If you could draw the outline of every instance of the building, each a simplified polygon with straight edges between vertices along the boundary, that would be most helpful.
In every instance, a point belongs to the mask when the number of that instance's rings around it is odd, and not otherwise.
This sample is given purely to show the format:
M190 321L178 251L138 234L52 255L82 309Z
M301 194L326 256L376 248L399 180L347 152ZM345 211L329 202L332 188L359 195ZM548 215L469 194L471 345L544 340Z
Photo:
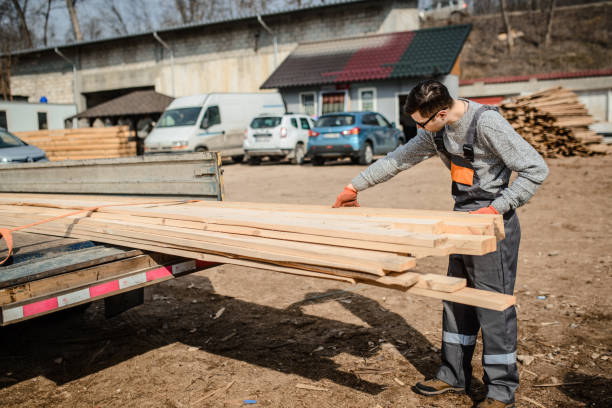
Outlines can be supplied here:
M0 127L8 130L12 132L18 132L25 131L63 129L66 127L71 127L70 117L76 114L76 106L73 104L29 103L24 101L0 101Z
M79 112L114 98L139 90L151 90L174 97L213 92L256 92L274 70L300 43L411 30L418 29L417 0L327 0L315 6L288 9L278 12L236 19L189 25L163 30L100 40L75 43L55 48L44 48L13 52L14 62L10 78L12 94L26 97L32 102L44 96L52 103L77 103Z
M381 113L390 121L402 127L407 136L417 133L414 125L401 108L407 95L417 82L426 78L437 78L447 86L455 98L458 91L459 55L471 29L471 25L459 25L400 32L300 44L261 86L265 89L279 89L289 111L304 113L315 116L331 112L373 110Z
M561 86L574 91L593 117L599 123L594 126L594 130L603 133L612 133L612 69L604 70L591 70L571 73L563 72L517 76L482 78L460 81L459 95L482 103L499 104L502 100L514 96L527 94L554 87Z

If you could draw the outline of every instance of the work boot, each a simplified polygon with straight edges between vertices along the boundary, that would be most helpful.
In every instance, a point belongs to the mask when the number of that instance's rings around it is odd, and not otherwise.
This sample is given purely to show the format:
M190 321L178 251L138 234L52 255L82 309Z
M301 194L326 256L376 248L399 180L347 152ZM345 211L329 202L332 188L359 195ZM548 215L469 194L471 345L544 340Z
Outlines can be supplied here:
M465 392L464 388L458 387L454 387L447 383L441 380L433 378L433 379L417 383L414 388L414 391L422 395L431 396L443 394L450 392L459 393L463 393Z
M515 408L515 404L513 403L506 403L490 398L486 398L486 399L482 401L476 405L476 408Z

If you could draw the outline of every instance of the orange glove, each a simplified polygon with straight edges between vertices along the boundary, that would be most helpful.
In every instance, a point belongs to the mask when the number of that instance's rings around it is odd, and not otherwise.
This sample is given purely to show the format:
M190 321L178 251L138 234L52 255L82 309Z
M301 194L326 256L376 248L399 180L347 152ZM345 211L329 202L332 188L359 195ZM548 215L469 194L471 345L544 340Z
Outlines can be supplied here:
M358 207L360 206L357 200L357 191L348 186L346 186L342 192L338 195L336 201L332 207L332 208L347 207Z
M486 207L483 207L479 209L474 211L470 211L470 214L499 214L499 213L494 207L490 206Z

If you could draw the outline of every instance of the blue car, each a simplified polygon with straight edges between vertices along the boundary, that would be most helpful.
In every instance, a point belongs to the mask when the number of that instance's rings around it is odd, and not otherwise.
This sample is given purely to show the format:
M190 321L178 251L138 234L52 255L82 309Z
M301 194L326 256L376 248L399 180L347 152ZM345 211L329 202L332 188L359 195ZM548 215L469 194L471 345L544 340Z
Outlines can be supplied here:
M405 141L404 134L379 113L368 111L364 112L346 112L321 115L310 132L307 149L307 157L311 158L313 165L323 165L326 160L350 157L352 162L367 165L373 161L373 156L387 153L394 150Z

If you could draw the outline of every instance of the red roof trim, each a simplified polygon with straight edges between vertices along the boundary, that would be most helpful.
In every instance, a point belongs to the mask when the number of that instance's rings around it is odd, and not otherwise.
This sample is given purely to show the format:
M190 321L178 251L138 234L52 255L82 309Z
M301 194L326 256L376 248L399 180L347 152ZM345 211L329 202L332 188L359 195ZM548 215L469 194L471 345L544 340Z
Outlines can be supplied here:
M517 76L508 76L494 77L480 78L465 80L460 80L460 86L474 84L480 82L487 84L518 82L524 82L532 79L545 80L562 79L604 76L612 75L612 69L600 69L598 70L589 70L574 72L547 73L545 74L536 74Z

